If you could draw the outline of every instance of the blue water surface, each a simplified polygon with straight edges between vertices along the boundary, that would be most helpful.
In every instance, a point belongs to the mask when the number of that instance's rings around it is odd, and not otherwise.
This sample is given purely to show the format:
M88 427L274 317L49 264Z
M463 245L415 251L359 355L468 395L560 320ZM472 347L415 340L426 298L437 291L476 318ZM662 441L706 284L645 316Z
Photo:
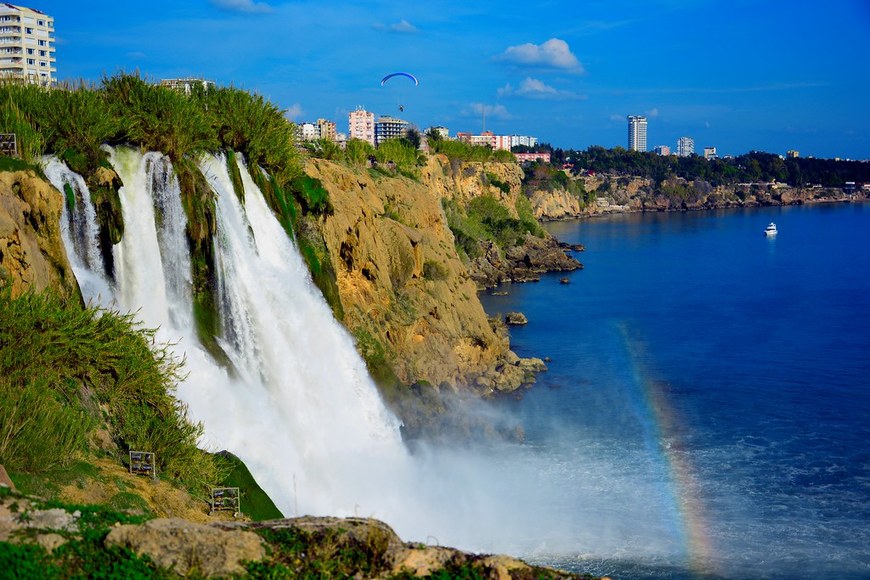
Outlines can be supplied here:
M662 519L673 518L675 548L659 557L634 536L617 556L603 555L588 545L537 556L541 562L621 578L721 577L756 578L870 577L870 204L835 204L764 209L619 215L547 225L560 241L585 244L586 252L574 254L586 267L568 275L570 284L559 283L564 274L548 274L538 283L504 285L509 295L481 295L489 314L520 310L528 316L529 325L510 329L513 349L522 356L550 357L549 370L521 399L502 402L523 421L527 445L559 458L575 471L584 471L585 452L598 450L613 472L594 475L612 483L626 501L616 498L606 512L614 521L631 522L633 482L622 482L639 462L650 464L638 489L660 489L648 499L662 502ZM767 239L762 232L770 221L776 222L780 235Z

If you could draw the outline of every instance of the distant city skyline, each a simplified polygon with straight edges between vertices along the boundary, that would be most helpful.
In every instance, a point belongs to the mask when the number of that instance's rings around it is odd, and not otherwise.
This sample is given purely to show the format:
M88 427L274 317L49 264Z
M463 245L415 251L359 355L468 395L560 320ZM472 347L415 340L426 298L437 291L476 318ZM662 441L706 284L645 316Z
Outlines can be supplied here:
M84 11L80 3L50 0L23 3L55 18L57 79L99 82L103 76L138 70L147 79L199 77L257 92L286 111L291 120L329 119L339 124L360 105L377 114L399 115L421 128L438 125L476 133L486 129L496 133L537 135L540 141L565 149L625 146L625 116L642 115L648 119L648 143L675 145L681 136L692 136L698 147L715 146L720 155L738 155L755 149L783 155L795 149L807 157L870 159L870 118L865 113L870 77L864 44L870 24L870 1L842 0L824 5L780 0L639 0L567 4L549 1L533 6L523 3L469 3L450 0L437 4L384 1L368 6L347 2L316 3L308 0L192 0L182 3L159 0L143 3L92 0ZM385 73L412 71L420 86L379 85Z

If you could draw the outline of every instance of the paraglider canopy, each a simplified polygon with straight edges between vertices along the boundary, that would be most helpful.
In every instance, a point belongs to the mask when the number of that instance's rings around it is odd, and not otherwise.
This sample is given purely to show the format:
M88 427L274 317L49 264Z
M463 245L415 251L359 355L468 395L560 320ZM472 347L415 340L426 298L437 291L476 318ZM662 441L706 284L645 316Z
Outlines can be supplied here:
M413 75L409 73L405 72L396 72L387 75L383 78L381 82L381 86L384 86L387 81L392 78L397 77L405 77L409 79L414 82L415 86L419 85L418 79Z

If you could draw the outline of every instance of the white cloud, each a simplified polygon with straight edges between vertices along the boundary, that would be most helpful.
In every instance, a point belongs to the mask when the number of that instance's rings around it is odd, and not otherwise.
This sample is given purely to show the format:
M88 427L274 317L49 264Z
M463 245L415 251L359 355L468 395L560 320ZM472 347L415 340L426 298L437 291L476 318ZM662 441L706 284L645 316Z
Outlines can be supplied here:
M469 117L476 117L480 118L485 114L487 118L507 120L516 118L507 110L505 106L499 104L493 105L478 103L472 103L460 112L460 116Z
M509 83L497 90L498 97L514 95L528 98L561 100L580 99L585 97L570 91L559 90L537 79L528 77L521 82L520 87L516 89Z
M648 117L652 117L653 118L658 116L660 111L656 108L654 108L646 112L646 116Z
M210 0L211 3L219 8L229 11L248 13L267 13L272 11L272 7L268 4L264 2L256 2L253 0Z
M295 103L288 108L284 112L285 117L293 121L297 120L304 115L304 111L299 103Z
M552 38L540 45L529 43L508 47L497 59L514 64L557 69L578 73L585 72L581 63L571 51L568 43L560 39Z
M395 32L408 33L412 33L417 32L417 28L408 21L403 19L403 20L390 26L390 29Z
M390 25L386 25L380 22L372 25L374 29L384 31L400 33L414 33L419 32L417 28L407 20L402 19L398 22Z

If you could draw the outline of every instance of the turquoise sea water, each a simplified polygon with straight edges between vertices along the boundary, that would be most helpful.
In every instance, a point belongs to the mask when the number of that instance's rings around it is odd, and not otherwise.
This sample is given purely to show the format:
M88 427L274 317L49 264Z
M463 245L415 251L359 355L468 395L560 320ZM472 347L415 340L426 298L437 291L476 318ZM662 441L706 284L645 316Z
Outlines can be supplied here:
M505 285L508 296L481 295L488 313L525 312L530 324L511 328L512 345L521 356L550 357L549 370L520 400L502 401L503 408L524 424L527 448L547 457L566 481L565 506L582 526L599 528L607 542L539 550L530 558L576 571L610 574L614 578L870 578L870 204L841 204L743 210L623 215L549 224L548 229L562 241L585 244L587 252L576 254L586 269L569 274L570 284L559 284L564 274L549 274L537 283ZM776 221L780 234L771 240L761 233L769 221Z

